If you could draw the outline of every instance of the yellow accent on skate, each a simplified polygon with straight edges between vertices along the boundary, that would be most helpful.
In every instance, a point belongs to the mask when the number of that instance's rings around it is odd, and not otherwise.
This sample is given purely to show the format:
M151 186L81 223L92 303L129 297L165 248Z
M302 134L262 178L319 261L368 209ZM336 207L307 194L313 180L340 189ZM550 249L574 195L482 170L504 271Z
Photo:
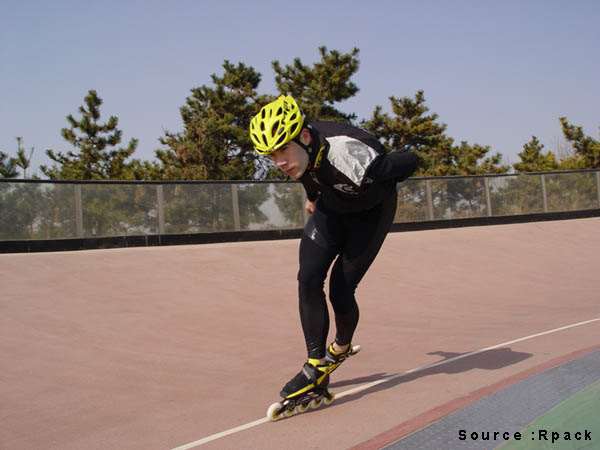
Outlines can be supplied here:
M287 399L296 397L314 388L315 386L314 382L313 384L308 385L301 389L285 397Z
M324 379L330 374L329 367L331 366L325 366L317 365L320 363L318 359L308 359L309 364L313 365L317 369L324 374L317 378L316 383L312 383L297 391L287 396L286 398L293 398L298 396L308 391L313 389L322 383Z

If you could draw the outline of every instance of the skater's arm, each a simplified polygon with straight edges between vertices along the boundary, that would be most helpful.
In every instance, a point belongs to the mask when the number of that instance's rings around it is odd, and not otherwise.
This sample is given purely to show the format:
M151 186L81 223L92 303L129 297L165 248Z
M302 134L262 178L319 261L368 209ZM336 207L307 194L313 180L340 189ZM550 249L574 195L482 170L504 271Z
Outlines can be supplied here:
M306 196L309 201L314 202L316 201L320 193L318 188L318 184L312 179L308 171L306 171L300 179L306 193Z
M319 191L306 189L306 185L305 188L306 194L308 201L313 202L315 202L317 199L319 195Z
M381 155L375 160L369 168L367 176L375 182L381 182L394 179L397 183L403 181L413 174L417 167L418 159L415 153L411 151L395 151Z

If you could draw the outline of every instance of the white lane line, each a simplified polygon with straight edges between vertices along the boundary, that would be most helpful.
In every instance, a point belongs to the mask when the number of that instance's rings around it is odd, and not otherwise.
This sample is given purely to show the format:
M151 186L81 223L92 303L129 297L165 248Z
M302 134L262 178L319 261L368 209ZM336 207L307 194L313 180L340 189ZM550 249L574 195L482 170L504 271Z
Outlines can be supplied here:
M340 393L336 393L336 398L341 398L359 392L363 391L380 384L404 377L408 375L453 362L465 358L491 350L503 347L538 337L580 326L595 322L600 321L600 317L590 320L584 321L524 337L502 343L458 356L449 359L423 366L418 367L393 376L385 377L379 380L361 385L357 387ZM200 440L177 447L171 450L186 450L200 446L207 443L235 433L249 429L270 421L266 417L219 433L211 435Z
M264 423L269 422L269 419L265 417L265 418L257 420L256 421L239 426L226 431L214 434L200 440L174 448L173 450L187 450L226 436L260 425Z
M377 385L412 374L452 362L481 353L510 345L527 340L546 335L598 321L600 321L600 318L594 319L569 325L551 330L513 340L461 355L445 360L409 370L403 373L383 378L379 380L359 386L355 388L335 395L339 398L365 390Z

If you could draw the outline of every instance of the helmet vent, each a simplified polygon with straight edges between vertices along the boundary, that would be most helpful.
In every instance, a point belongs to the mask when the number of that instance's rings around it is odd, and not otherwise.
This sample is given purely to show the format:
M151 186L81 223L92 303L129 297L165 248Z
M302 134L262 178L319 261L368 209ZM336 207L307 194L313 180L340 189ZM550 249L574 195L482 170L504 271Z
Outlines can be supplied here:
M285 134L282 134L278 140L277 141L275 145L275 147L279 146L284 140L286 136Z
M280 122L279 120L275 122L271 128L271 135L274 136L278 133L279 130L278 130Z

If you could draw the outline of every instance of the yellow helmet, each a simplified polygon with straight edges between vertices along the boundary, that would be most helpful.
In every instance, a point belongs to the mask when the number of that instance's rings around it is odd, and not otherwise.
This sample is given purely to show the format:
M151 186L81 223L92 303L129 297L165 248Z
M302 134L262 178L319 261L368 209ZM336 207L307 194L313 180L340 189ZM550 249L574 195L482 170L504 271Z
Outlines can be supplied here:
M293 97L281 95L274 101L263 107L258 114L253 117L250 124L250 136L257 152L262 155L269 155L285 145L296 137L301 131L304 121L304 117Z

